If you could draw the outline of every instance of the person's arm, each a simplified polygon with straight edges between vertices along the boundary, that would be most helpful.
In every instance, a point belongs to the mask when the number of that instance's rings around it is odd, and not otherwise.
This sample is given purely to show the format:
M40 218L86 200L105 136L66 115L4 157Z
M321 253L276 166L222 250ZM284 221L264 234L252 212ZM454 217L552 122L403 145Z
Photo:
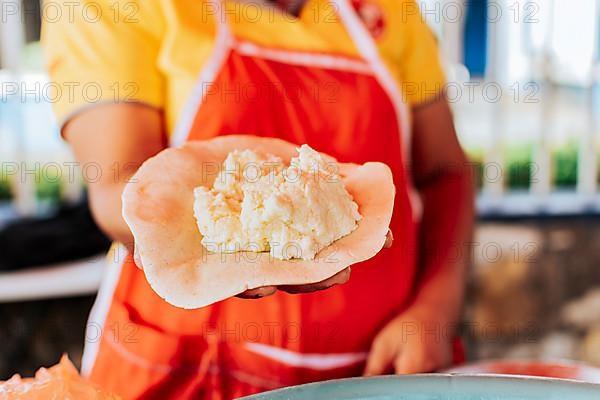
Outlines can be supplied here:
M422 201L423 211L420 227L419 279L412 303L402 314L388 324L375 338L368 358L365 374L370 375L382 374L392 370L396 373L408 373L429 372L449 365L452 360L452 333L460 317L473 224L474 204L473 185L470 168L456 136L449 107L445 99L441 98L413 108L412 156L413 181Z
M131 176L146 159L157 153L166 146L162 113L159 109L139 104L114 103L99 105L83 111L71 119L63 129L64 138L71 144L77 160L81 166L88 164L95 166L84 170L93 171L94 176L84 177L88 187L90 204L93 216L101 229L113 239L122 243L131 248L133 237L121 214L121 195L125 185ZM97 167L101 172L100 178L95 177Z
M99 227L113 239L122 243L131 251L134 249L133 237L121 214L122 206L121 196L124 188L131 176L145 160L162 150L166 144L162 114L159 109L142 105L117 103L97 106L84 111L74 117L63 129L63 134L72 147L79 165L94 164L102 173L99 179L95 176L96 168L91 168L95 173L86 180L88 185L90 206L94 217ZM284 286L279 288L271 286L249 290L237 296L244 298L258 298L270 295L279 289L292 293L306 293L325 289L334 285L345 283L349 278L351 270L347 269L326 280L315 284Z
M440 316L445 316L449 322L456 322L460 317L469 258L474 216L474 190L473 171L459 144L452 120L451 112L445 99L441 98L437 101L415 109L412 158L414 167L414 182L423 202L423 214L421 224L421 254L420 263L423 269L418 293L415 300L415 304L426 303L434 307Z

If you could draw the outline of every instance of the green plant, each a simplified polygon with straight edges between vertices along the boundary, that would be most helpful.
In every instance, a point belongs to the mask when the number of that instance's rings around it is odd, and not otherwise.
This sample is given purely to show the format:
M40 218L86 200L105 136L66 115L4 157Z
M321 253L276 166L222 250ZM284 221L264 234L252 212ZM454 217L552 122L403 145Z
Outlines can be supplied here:
M511 144L506 146L505 151L505 159L507 175L505 180L507 188L514 190L515 189L527 189L531 187L532 176L535 172L533 162L533 145L530 143L523 143L521 144Z
M483 163L484 156L483 154L483 150L479 148L473 148L469 149L466 149L466 155L469 160L470 166L469 167L473 169L472 174L473 179L477 189L479 190L482 188L483 178L483 170L484 172Z
M6 180L2 181L0 181L0 201L6 201L11 199L12 197L12 192L10 187L10 183Z
M61 185L60 181L61 177L59 172L50 170L38 170L36 176L36 199L42 200L59 201L60 199Z
M578 167L578 146L576 140L572 140L561 146L552 150L552 160L553 182L556 187L561 188L570 188L575 187L577 183Z
M2 164L0 172L0 201L6 201L11 199L12 197L11 182L8 177L4 167Z

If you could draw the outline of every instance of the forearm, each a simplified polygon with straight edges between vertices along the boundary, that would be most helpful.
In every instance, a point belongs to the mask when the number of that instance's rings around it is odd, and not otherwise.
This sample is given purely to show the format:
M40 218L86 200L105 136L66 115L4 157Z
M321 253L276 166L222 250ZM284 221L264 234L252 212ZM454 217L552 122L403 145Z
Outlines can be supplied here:
M365 370L365 375L376 375L388 372L391 364L396 374L408 374L434 371L451 365L454 355L453 343L456 337L462 302L467 265L467 259L452 252L456 245L461 246L470 241L472 226L472 212L473 208L472 191L468 176L460 171L453 174L419 174L418 187L424 207L420 227L419 275L412 301L406 309L384 327L374 339ZM455 155L457 161L461 155ZM428 167L427 171L435 171Z
M96 177L84 177L88 185L90 206L94 217L99 227L113 239L131 247L133 240L132 235L121 214L121 196L125 186L135 172L144 161L164 148L165 144L161 111L142 105L117 103L95 107L78 115L71 120L64 129L65 137L72 147L79 163L84 165L93 163L100 172Z
M417 307L428 307L440 321L452 323L459 319L463 300L467 269L468 268L473 224L473 190L466 160L459 171L452 168L453 173L443 173L435 177L420 188L420 192L423 204L423 214L421 224L419 258L420 274L413 304Z
M102 172L101 177L93 182L88 182L89 201L91 210L95 220L98 225L109 237L129 247L133 245L133 237L122 215L122 194L125 187L129 182L136 184L132 177L148 155L144 156L140 155L133 155L127 159L112 160L111 158L98 157L96 163Z
M98 226L113 240L129 245L134 241L131 233L121 214L121 195L125 185L123 184L108 184L106 185L90 185L89 190L89 201L92 214Z
M423 212L420 225L419 270L418 281L414 295L414 306L430 309L437 319L453 322L459 319L470 252L469 245L472 235L474 204L473 180L470 167L464 153L460 147L453 125L451 112L447 102L442 97L435 101L416 108L413 112L413 135L414 139L413 152L414 173L413 180L423 202Z

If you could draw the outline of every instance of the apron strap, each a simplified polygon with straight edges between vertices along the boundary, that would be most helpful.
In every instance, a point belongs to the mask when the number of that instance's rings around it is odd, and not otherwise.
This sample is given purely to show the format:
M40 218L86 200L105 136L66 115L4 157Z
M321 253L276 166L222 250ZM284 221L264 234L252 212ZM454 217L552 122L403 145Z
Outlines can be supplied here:
M395 108L398 128L401 132L404 152L404 160L409 163L410 133L410 126L409 113L396 79L392 75L382 59L375 42L348 0L330 0L335 4L342 23L361 54L371 67L377 79L390 98ZM218 73L225 62L233 45L233 37L227 22L220 12L214 13L215 28L216 32L213 53L202 70L190 97L194 101L188 101L182 112L174 132L171 136L170 145L177 146L184 143L192 126L195 114L204 98L207 84L214 81ZM223 4L217 0L211 0L211 4L218 10Z
M398 126L401 131L405 163L410 161L410 122L410 117L407 106L404 100L399 86L397 82L381 57L375 41L348 0L331 0L336 7L340 19L363 58L369 63L377 79L390 98L395 108Z

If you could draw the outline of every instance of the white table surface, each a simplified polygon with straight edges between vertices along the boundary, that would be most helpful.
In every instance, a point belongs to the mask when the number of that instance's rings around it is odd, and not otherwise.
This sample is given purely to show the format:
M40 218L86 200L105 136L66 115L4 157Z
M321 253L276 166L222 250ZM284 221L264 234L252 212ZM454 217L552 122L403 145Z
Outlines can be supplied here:
M0 302L11 302L75 296L96 293L100 284L103 272L106 266L106 256L102 254L94 257L72 262L10 272L0 273Z

